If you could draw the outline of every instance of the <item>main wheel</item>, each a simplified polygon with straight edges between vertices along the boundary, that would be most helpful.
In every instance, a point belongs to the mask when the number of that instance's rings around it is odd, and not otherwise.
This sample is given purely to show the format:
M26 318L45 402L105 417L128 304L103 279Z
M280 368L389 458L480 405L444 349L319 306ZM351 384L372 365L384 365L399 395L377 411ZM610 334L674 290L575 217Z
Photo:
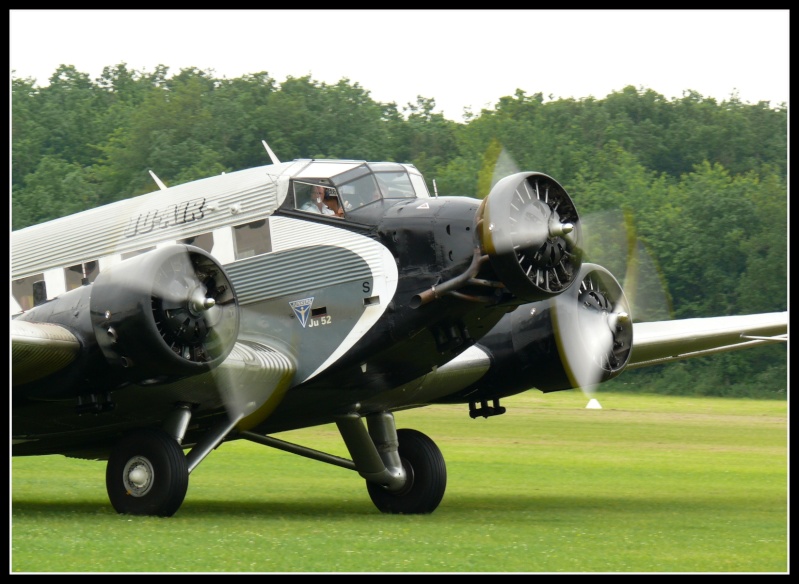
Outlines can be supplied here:
M446 467L442 453L433 441L423 433L410 429L399 429L397 433L399 445L398 450L407 478L406 483L400 491L390 492L380 485L367 482L367 489L374 504L382 513L401 514L425 514L433 512L442 500L446 487Z
M117 444L109 458L106 471L106 485L109 498L116 511L121 514L162 516L167 517L172 516L182 504L188 488L188 466L186 458L181 448L175 439L162 430L147 429L128 435Z

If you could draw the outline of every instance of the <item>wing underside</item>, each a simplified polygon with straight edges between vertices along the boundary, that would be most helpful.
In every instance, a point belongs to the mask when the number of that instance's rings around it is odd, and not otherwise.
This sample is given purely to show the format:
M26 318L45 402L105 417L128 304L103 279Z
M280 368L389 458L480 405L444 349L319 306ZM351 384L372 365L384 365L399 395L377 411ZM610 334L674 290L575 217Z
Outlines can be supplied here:
M757 345L778 342L787 342L788 312L689 319L669 321L634 323L633 346L628 368L633 369L701 356L753 347Z

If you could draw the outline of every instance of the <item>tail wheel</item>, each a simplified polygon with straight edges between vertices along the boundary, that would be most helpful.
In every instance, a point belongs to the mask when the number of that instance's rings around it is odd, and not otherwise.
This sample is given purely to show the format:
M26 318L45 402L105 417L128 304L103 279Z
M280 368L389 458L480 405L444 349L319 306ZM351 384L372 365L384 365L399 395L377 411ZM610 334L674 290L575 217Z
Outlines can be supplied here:
M173 515L183 503L188 487L188 466L186 458L181 448L175 439L162 430L149 429L131 434L121 440L116 446L109 459L106 471L106 485L109 498L115 510L120 514L141 515L168 517Z
M423 433L410 429L398 429L397 434L399 445L398 450L407 478L405 486L399 491L390 492L380 485L367 482L367 489L374 504L382 513L399 514L427 514L433 512L441 502L446 488L446 467L442 453L435 443Z

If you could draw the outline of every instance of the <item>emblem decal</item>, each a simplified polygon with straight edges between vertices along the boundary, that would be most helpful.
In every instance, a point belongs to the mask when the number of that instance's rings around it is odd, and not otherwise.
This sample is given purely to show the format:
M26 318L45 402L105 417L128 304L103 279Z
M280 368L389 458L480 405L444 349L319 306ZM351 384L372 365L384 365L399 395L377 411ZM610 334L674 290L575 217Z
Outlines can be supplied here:
M291 301L289 303L298 319L305 329L310 313L311 307L313 303L314 297L299 300Z

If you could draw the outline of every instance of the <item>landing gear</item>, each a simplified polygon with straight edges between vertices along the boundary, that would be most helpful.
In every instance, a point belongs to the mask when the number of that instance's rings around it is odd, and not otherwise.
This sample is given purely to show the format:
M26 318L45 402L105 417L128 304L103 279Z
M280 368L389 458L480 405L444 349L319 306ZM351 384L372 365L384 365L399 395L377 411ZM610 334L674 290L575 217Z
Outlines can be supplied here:
M187 492L189 471L186 457L177 441L164 430L149 429L134 433L124 438L117 444L108 461L106 472L106 485L109 498L116 511L121 514L158 516L165 517L172 516L181 505Z
M401 489L393 492L380 485L367 481L367 490L375 506L383 513L400 514L425 514L433 512L442 500L446 487L446 468L443 456L436 444L426 435L411 429L399 429L397 435L399 444L398 451L406 476L405 484Z

